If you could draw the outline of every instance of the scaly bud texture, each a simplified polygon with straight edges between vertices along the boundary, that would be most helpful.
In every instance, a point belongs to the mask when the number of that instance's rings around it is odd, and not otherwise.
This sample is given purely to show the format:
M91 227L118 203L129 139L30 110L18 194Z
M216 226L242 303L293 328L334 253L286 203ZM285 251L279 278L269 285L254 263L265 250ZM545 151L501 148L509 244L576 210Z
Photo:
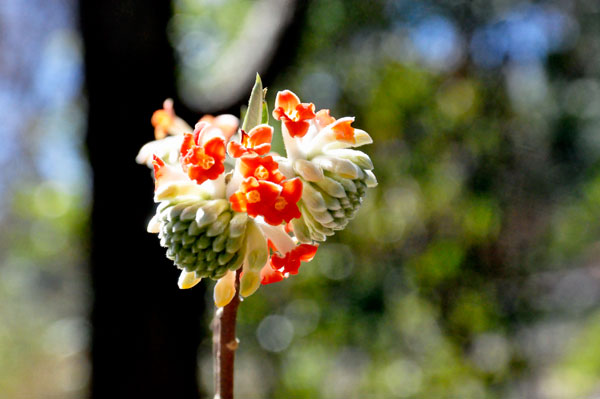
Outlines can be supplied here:
M248 297L262 284L275 283L298 273L302 262L308 262L315 256L319 242L345 227L358 210L367 188L377 186L371 161L367 155L353 148L373 142L367 133L352 126L355 118L347 117L336 119L326 110L315 111L314 104L301 102L295 94L287 90L277 93L273 117L280 122L287 156L283 157L270 152L274 128L268 124L269 116L261 81L258 75L242 125L234 115L203 116L193 128L175 115L172 100L166 100L162 109L155 112L152 117L156 140L144 145L137 156L137 161L153 168L155 180L155 201L160 204L148 227L149 232L158 233L161 245L167 249L167 255L182 272L178 284L181 289L191 288L204 278L217 280L214 292L215 304L220 307L227 305L235 295L235 271L241 267L240 294Z

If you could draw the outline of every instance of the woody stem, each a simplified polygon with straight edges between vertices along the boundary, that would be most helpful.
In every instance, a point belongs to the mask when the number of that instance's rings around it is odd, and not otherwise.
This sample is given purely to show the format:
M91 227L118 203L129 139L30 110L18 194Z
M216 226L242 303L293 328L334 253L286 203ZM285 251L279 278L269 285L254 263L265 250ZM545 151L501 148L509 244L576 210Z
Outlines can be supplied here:
M235 352L238 346L238 341L235 334L237 311L240 303L239 288L240 268L236 273L236 277L235 284L236 292L233 298L229 304L222 308L217 308L212 325L213 333L213 355L214 375L215 399L233 399L234 381L234 364Z

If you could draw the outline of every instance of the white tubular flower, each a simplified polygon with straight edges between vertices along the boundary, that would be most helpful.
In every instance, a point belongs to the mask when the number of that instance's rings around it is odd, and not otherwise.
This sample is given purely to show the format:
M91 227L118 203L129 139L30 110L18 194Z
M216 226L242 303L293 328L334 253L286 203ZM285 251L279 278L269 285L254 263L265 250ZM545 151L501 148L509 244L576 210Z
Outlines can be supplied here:
M359 208L367 188L377 186L377 181L372 171L373 165L367 154L350 148L372 143L371 137L364 131L351 126L354 121L353 117L345 117L337 120L329 115L329 110L324 110L314 113L314 105L300 102L299 98L289 90L278 92L273 116L282 121L282 132L288 160L277 159L286 177L299 176L303 184L302 198L298 205L302 214L301 218L292 220L291 224L295 235L300 242L324 241L336 231L343 229L354 216Z

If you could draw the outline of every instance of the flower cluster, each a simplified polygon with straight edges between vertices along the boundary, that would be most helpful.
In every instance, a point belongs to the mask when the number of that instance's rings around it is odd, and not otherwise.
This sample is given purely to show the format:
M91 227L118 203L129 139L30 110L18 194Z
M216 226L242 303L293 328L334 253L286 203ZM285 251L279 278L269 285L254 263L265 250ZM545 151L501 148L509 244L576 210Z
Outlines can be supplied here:
M240 295L250 296L262 284L275 283L298 273L301 263L310 261L316 254L318 243L344 227L357 211L367 188L377 185L369 156L352 148L372 142L367 133L352 126L353 118L334 119L327 110L316 111L313 103L303 103L289 90L278 92L272 116L280 122L287 158L270 152L274 128L268 124L269 118L261 82L257 76L243 124L234 115L204 116L193 128L175 115L172 101L168 100L152 117L156 140L146 144L138 154L137 161L153 168L155 180L155 201L159 203L156 213L149 224L148 231L159 235L161 245L167 248L167 255L182 271L179 281L180 289L190 288L206 277L218 280L214 292L215 304L220 307L229 303L235 294L236 271L241 268Z

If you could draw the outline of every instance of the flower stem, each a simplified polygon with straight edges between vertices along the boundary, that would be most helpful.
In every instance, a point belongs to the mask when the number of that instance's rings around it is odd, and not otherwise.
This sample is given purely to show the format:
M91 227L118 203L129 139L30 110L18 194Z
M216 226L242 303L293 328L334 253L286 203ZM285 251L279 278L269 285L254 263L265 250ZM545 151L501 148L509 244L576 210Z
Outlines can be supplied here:
M234 362L235 352L239 343L235 333L237 312L240 301L239 290L240 268L236 273L236 277L235 284L236 292L233 298L229 304L222 308L216 308L215 317L212 324L213 334L213 357L215 394L214 399L233 399L234 381Z

